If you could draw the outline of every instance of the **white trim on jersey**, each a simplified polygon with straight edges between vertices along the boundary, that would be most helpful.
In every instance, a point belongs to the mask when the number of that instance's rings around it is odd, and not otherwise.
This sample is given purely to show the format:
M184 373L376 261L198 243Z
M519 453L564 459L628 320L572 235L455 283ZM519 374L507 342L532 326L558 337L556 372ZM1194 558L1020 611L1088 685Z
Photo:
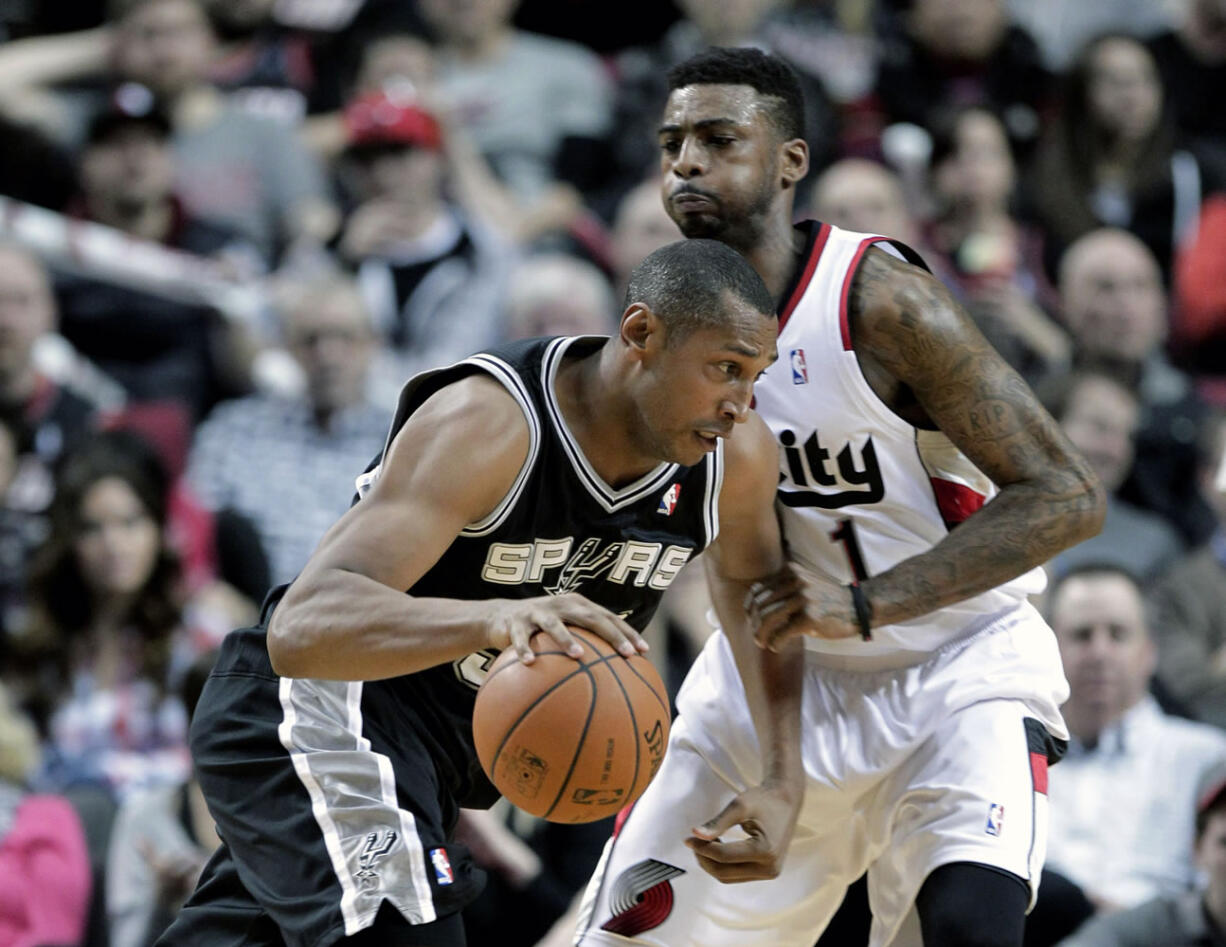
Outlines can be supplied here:
M412 924L425 924L437 919L422 846L413 815L399 806L391 761L385 754L373 752L370 741L362 735L361 682L327 681L281 677L278 693L284 717L278 727L278 737L290 756L298 776L307 791L342 894L339 905L348 937L370 925L384 900L391 902ZM373 836L394 826L400 831L399 846L393 836L377 865L363 865L363 856ZM355 869L369 871L376 884L360 883ZM411 890L413 901L403 898L407 888Z
M546 407L565 451L577 475L593 498L609 513L631 504L666 485L679 468L677 464L662 463L634 482L618 490L613 489L593 468L567 426L556 400L554 386L557 370L566 349L584 336L560 338L551 343L542 361L542 384Z
M537 458L540 442L540 420L520 377L507 363L497 357L486 354L478 354L460 363L478 365L502 382L519 404L529 424L530 440L528 455L508 493L490 514L478 522L465 526L460 535L468 537L477 537L487 535L497 529L507 517L522 493Z
M708 474L706 480L706 492L704 500L704 522L707 536L706 545L708 546L716 540L719 530L718 506L722 489L724 470L724 442L719 440L715 451L708 455Z

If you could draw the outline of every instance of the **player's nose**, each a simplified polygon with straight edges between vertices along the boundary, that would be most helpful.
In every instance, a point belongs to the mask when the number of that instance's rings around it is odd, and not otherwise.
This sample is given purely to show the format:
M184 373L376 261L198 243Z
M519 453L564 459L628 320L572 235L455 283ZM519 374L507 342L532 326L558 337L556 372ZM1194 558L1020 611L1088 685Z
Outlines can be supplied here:
M705 173L706 165L704 150L692 139L687 138L683 141L674 161L673 168L674 173L683 178L691 178Z

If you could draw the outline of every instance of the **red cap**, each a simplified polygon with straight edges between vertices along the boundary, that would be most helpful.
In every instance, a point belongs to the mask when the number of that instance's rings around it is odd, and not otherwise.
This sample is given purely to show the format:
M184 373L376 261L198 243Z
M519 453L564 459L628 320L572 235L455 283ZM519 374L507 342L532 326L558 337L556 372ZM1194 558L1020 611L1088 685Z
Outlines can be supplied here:
M442 137L440 126L433 115L416 105L412 99L383 92L377 92L357 98L345 108L343 118L349 147L373 144L405 144L437 149L441 147Z

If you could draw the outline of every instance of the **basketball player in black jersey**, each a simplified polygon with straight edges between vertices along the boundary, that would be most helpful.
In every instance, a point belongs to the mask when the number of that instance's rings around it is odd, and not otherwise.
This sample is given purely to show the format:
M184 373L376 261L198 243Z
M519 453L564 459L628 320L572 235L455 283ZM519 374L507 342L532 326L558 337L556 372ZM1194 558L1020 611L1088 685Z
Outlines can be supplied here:
M800 302L811 361L782 361L759 388L763 417L773 428L787 417L779 442L808 460L781 466L781 479L812 471L819 484L799 503L794 492L785 511L785 541L835 561L831 548L857 524L880 537L877 571L865 571L849 550L851 584L791 566L756 587L750 601L758 642L766 650L811 636L802 704L806 728L802 770L792 773L808 802L770 819L785 829L750 852L722 834L744 820L737 782L745 743L735 687L725 701L705 699L727 684L718 635L713 636L681 691L678 722L693 753L669 752L659 779L639 799L590 886L576 941L584 947L807 947L821 932L849 882L867 868L878 913L873 947L890 942L915 909L926 946L1017 947L1042 858L1043 819L1037 813L1049 759L1059 759L1059 693L1067 693L1049 631L1020 594L1008 611L982 613L983 645L971 648L977 616L948 635L949 648L907 641L945 609L992 593L1100 529L1105 497L1099 483L1022 381L985 341L951 294L902 247L894 256L867 237L854 257L819 266L828 227L793 217L795 189L809 170L797 76L781 59L754 49L711 49L675 67L659 128L661 187L666 210L687 237L718 239L744 255L762 277L783 318ZM888 555L920 534L909 525L912 511L881 512L894 484L915 490L916 508L934 505L935 486L916 471L921 442L942 431L958 454L999 489L978 509L904 557ZM1003 830L1001 797L982 798L973 779L993 783L995 729L942 741L936 721L978 720L1007 698L1010 709L1041 705L1052 732L1017 716L999 745L1007 748L1009 788L1025 786ZM982 651L1008 639L1016 623L1020 643L1014 666L1037 669L1015 691L1009 663ZM950 654L967 657L950 675L960 698L979 682L1002 681L964 704L940 705ZM819 432L787 407L812 393L823 396L832 420ZM692 819L668 786L686 782L690 799L723 811L686 837ZM794 530L796 506L832 516ZM856 444L833 442L827 428L839 424L858 433ZM714 889L694 866L723 882L771 882ZM771 710L776 720L796 712L791 699ZM814 374L814 352L837 349ZM992 845L1020 858L990 862ZM668 904L648 917L638 903ZM859 493L849 488L873 482L879 488Z
M162 945L461 945L459 910L481 890L481 873L451 836L459 806L487 807L496 797L472 750L471 712L476 689L496 653L510 647L530 661L529 636L541 630L577 654L564 622L591 629L627 654L646 649L640 633L681 565L705 549L725 627L739 631L755 701L799 691L795 657L754 648L743 603L751 582L782 567L782 550L772 503L776 474L774 441L750 409L754 379L776 358L774 302L744 258L715 241L679 241L652 254L633 272L617 336L529 340L414 378L405 386L385 449L359 481L360 498L328 533L297 580L271 595L259 627L230 634L195 714L191 743L199 779L223 843ZM764 801L790 790L769 775L760 790ZM796 743L784 724L772 737L781 747Z

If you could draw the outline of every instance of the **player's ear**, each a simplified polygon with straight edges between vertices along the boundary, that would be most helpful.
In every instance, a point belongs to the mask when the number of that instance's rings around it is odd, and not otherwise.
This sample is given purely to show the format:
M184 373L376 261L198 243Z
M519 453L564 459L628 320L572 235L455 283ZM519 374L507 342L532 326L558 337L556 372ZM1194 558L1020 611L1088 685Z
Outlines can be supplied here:
M780 155L781 181L783 189L789 189L804 179L809 169L809 148L807 142L798 138L786 141L780 147Z
M643 355L663 338L663 326L659 318L645 303L637 302L631 304L622 315L620 326L620 337L624 344L636 355Z

